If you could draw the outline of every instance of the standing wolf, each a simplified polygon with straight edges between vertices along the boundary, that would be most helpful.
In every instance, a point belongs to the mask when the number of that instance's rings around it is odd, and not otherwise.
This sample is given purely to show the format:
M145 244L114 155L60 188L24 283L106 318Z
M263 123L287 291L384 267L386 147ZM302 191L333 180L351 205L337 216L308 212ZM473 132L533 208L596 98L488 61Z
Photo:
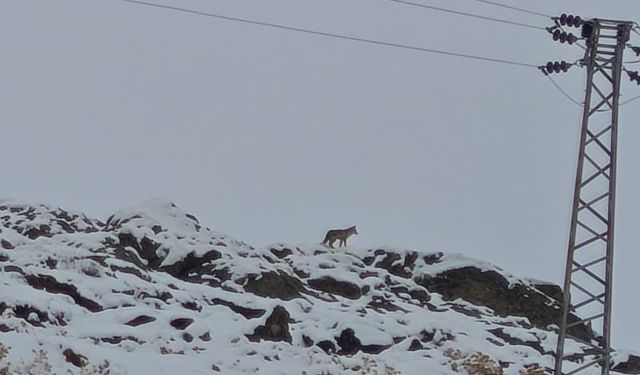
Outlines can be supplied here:
M355 234L357 236L358 232L355 225L345 229L337 229L329 230L326 235L322 243L324 245L328 245L329 248L334 248L333 243L337 240L339 240L339 246L346 246L347 239L351 236Z

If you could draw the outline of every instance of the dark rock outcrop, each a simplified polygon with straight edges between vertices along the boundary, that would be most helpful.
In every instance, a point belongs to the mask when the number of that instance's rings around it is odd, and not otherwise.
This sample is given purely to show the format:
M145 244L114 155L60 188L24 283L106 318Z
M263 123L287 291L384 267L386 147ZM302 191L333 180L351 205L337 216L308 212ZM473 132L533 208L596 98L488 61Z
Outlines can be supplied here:
M72 349L68 348L62 352L65 358L66 362L70 363L77 367L84 367L88 362L86 357L80 354L76 353L75 353Z
M159 266L162 260L158 255L156 251L161 245L157 243L145 236L139 241L133 234L120 232L118 234L119 246L126 249L128 247L135 249L139 256L147 261L148 266L153 269L157 269Z
M258 318L264 315L266 311L262 309L253 309L240 306L228 301L223 300L219 298L215 298L211 300L211 304L217 305L221 305L225 306L229 308L233 311L243 316L247 319L251 319Z
M539 340L535 341L528 340L524 340L510 335L503 330L505 329L500 328L498 329L489 330L492 334L501 339L507 343L513 345L519 345L528 346L536 350L542 354L544 354L544 350Z
M613 371L625 374L640 374L640 356L630 355L627 361L619 363L611 369Z
M124 324L135 327L140 325L145 324L152 322L156 320L156 318L149 316L145 315L141 315Z
M160 269L175 277L187 281L192 281L199 278L203 275L212 273L213 265L209 262L221 258L221 253L215 250L210 250L200 257L195 256L193 252L188 254L185 258L171 265L163 267Z
M171 326L179 330L183 330L185 329L194 322L194 320L190 318L175 318L177 319L173 319L170 323Z
M0 239L0 248L9 249L13 249L15 248L13 244L12 244L8 241L4 239Z
M561 308L558 302L553 303L547 295L527 285L518 283L511 284L504 276L495 271L486 271L473 267L464 267L446 271L432 277L428 276L416 278L415 282L431 291L441 294L445 300L451 301L460 298L473 304L492 308L499 316L519 316L527 318L533 325L542 329L547 329L552 324L559 325L561 318ZM592 330L583 323L570 328L569 333L573 336L588 341L596 338ZM579 319L573 315L569 315L569 324Z
M262 297L269 297L284 300L289 300L301 297L301 293L307 292L300 280L283 272L268 272L266 273L262 273L260 278L256 275L251 275L248 279L244 287L245 291L249 292Z
M344 355L352 355L356 353L360 350L361 344L360 340L355 336L355 332L351 328L347 328L341 332L340 336L336 338L336 342L340 348L337 354Z
M343 355L352 355L360 351L364 352L368 354L378 354L388 348L392 345L378 345L374 344L370 345L362 345L360 339L356 337L354 330L349 327L341 332L340 336L335 337L336 342L341 349L336 354Z
M272 253L277 257L280 259L282 259L288 256L293 254L293 252L291 249L285 248L279 249L273 248L269 250Z
M265 324L257 327L252 335L246 335L252 341L257 342L261 340L274 341L282 341L292 343L292 338L289 331L290 316L287 310L278 304L273 310L270 316L266 320Z
M354 300L360 298L362 294L361 289L356 285L349 282L337 280L328 276L326 276L321 278L308 280L308 285L312 288L328 293L337 295Z
M318 342L317 346L322 349L325 353L329 354L337 352L336 351L336 349L335 344L331 341L327 340L323 340L323 341Z
M94 301L80 295L77 289L74 285L58 282L54 277L46 275L25 275L24 278L30 286L36 289L45 290L50 293L61 294L65 294L71 297L77 305L81 306L92 312L97 312L103 309L101 305Z

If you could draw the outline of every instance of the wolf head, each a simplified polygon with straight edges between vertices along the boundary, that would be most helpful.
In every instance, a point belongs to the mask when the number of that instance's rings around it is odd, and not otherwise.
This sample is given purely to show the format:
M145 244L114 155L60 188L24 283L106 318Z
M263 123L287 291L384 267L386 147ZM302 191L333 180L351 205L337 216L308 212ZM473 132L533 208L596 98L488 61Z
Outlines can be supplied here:
M352 234L358 235L358 232L355 225L353 226L349 228L348 227L349 232L354 233Z

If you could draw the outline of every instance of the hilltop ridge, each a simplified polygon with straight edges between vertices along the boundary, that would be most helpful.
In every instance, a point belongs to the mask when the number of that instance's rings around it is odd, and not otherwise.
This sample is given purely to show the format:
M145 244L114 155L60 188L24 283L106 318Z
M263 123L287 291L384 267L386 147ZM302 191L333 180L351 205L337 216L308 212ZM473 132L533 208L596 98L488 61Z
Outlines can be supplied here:
M353 247L329 249L319 244L294 245L280 244L258 248L208 228L171 202L155 199L116 212L104 221L44 204L32 205L0 200L0 342L8 351L0 350L0 368L14 373L131 374L304 374L545 374L552 368L562 292L557 285L518 278L497 266L462 255L406 249ZM615 356L617 370L640 374L640 357L621 353ZM588 326L577 325L572 334L587 342L601 339ZM588 350L586 345L572 341L572 351Z

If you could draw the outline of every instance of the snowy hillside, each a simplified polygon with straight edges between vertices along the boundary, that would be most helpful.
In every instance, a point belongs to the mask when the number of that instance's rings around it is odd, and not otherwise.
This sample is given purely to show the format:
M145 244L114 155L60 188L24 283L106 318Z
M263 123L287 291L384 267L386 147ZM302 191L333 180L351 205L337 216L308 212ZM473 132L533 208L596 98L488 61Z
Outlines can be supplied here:
M8 201L0 202L0 374L264 374L545 374L553 363L561 291L557 286L520 279L490 264L458 255L396 249L328 249L320 245L276 245L259 249L209 229L168 201L154 200L118 212L103 222L46 205L26 205ZM640 357L617 353L617 369L640 374ZM587 326L576 326L573 334L587 341L599 339ZM583 351L583 346L575 341L572 350Z

